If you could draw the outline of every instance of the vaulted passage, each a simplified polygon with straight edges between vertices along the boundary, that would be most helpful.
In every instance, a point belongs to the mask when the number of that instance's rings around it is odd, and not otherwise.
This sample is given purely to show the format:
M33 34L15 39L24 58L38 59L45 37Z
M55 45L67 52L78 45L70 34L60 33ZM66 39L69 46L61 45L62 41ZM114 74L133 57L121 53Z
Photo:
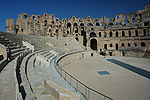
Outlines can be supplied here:
M90 48L93 50L97 50L97 40L95 39L91 39L90 44Z

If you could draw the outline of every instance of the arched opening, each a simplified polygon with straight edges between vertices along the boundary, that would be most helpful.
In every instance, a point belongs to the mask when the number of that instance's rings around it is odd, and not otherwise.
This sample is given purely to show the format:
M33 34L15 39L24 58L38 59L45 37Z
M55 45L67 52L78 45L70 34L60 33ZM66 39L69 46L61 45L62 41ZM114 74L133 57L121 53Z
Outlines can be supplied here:
M14 30L16 31L16 35L17 34L19 30L18 29Z
M118 30L116 33L116 37L118 37Z
M74 38L78 41L79 41L78 37Z
M90 35L90 37L96 37L96 33L95 32L91 32Z
M87 26L93 26L93 24L92 23L88 23Z
M125 46L123 42L121 45L123 48Z
M94 28L91 28L92 31L94 31Z
M125 51L122 51L122 55L125 56Z
M117 21L116 25L120 25L119 21L118 23Z
M71 27L71 23L67 23L67 29Z
M84 26L83 22L82 24L81 22L80 26Z
M54 20L54 15L52 15L52 20Z
M122 37L125 37L125 33L126 32L122 31Z
M118 49L118 44L116 42L115 47L117 51Z
M85 31L81 31L83 35L83 45L86 46L87 44L86 32Z
M129 35L130 38L131 36L131 31L128 31Z
M53 26L54 25L54 21L52 21Z
M56 33L58 33L58 29L56 29Z
M112 52L109 52L109 56L112 56Z
M141 42L141 47L145 47L146 46L144 42Z
M110 37L112 37L112 32L109 33Z
M56 19L56 23L57 22L60 20Z
M98 23L96 23L96 26L100 26L100 24Z
M104 37L108 36L107 35L106 31L104 34Z
M104 44L104 49L107 50L107 44Z
M77 23L74 23L74 26L78 26Z
M78 33L78 28L76 27L75 29L75 33Z
M101 37L101 32L99 32L99 37Z
M146 29L143 30L143 35L146 36Z
M35 18L35 16L33 16L32 19L33 21Z
M130 45L132 44L128 43L128 47L132 46Z
M27 17L27 15L25 15L24 14L23 19L26 19Z
M134 47L137 47L137 45L138 44L134 43Z
M90 44L90 48L93 50L97 50L97 40L95 39L91 39Z
M47 24L47 20L44 21L44 26L48 25Z
M138 30L135 30L135 36L138 36Z
M111 45L110 43L110 47L113 47L112 43Z

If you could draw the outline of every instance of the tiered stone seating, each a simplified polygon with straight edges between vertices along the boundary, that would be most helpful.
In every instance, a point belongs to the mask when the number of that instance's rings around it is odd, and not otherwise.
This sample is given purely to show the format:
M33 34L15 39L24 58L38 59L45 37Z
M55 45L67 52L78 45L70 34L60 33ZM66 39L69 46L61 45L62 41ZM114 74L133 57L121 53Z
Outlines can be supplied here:
M0 35L4 35L3 36L8 38L13 40L11 41L14 42L18 42L16 43L21 44L23 40L24 41L27 41L32 44L34 45L35 49L35 50L46 49L44 48L55 49L60 50L65 52L66 51L79 50L83 50L83 48L80 43L75 40L74 38L68 37L60 37L57 39L56 37L44 36L27 35L23 35L6 33L0 32ZM69 45L65 46L66 42Z
M7 69L10 68L12 62L12 66L13 66L11 70L12 71L8 76L8 78L12 81L10 82L14 82L14 88L13 86L8 90L13 92L9 99L5 99L7 98L6 96L0 97L0 99L13 100L17 98L19 99L17 100L31 100L35 99L39 100L43 99L44 100L55 100L57 99L62 100L64 97L64 100L79 100L83 99L83 98L80 93L77 93L75 89L70 86L60 75L57 71L54 66L54 59L57 55L58 53L63 52L67 50L69 51L72 50L71 45L69 45L66 50L65 43L67 42L62 39L61 39L59 44L58 40L49 38L37 36L17 35L13 34L3 33L0 32L0 35L4 37L5 38L0 38L1 43L6 46L9 42L12 53L13 60L7 65L6 66L2 71L1 75L0 80L2 80L2 84L0 84L0 86L5 87L10 86L8 81L7 80L7 84L4 86L3 79L7 73L5 73L5 70L9 70ZM30 53L29 50L22 46L22 40L26 40L30 43L34 45L36 47L34 52ZM49 42L54 41L52 46L48 46L47 42L51 43ZM42 61L36 60L39 58L44 60L40 60ZM9 92L5 94L11 93L11 92L6 91ZM63 42L61 44L61 41L65 41ZM72 40L68 40L68 42L70 41ZM58 46L59 48L56 47Z

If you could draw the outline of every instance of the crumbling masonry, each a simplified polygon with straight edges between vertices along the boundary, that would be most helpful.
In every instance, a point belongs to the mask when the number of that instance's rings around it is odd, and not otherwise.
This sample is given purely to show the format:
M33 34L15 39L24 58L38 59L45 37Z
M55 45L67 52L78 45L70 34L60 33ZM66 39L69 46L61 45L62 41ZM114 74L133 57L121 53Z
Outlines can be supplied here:
M33 15L29 16L25 13L18 15L18 18L15 25L15 19L6 19L6 32L20 34L42 35L46 36L49 35L53 37L55 36L58 37L60 36L65 37L73 37L78 41L82 43L86 48L90 48L93 50L102 54L106 54L112 56L112 55L127 56L148 56L150 52L150 4L149 4L142 10L137 10L139 11L129 13L121 14L116 15L115 18L105 18L107 17L103 16L100 18L93 18L93 19L89 16L86 18L77 18L73 15L70 19L66 18L60 19L56 18L54 14L49 15L49 14L44 13L43 16L37 15Z

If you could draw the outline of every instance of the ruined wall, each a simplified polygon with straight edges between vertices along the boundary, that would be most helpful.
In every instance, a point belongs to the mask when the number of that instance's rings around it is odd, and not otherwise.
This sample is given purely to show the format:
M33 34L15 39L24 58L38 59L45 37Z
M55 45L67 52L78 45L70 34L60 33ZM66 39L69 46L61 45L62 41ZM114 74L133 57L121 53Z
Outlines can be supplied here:
M64 18L60 20L53 14L50 15L45 13L42 16L38 15L33 15L29 16L25 13L18 15L18 18L16 22L16 25L8 23L6 21L6 32L10 32L12 33L16 32L18 34L23 34L42 35L46 36L48 35L53 37L54 36L73 37L78 41L82 43L84 47L90 48L96 51L97 52L104 52L109 55L123 55L125 54L121 52L129 51L133 51L133 47L134 49L142 47L146 51L150 51L150 5L148 5L142 10L137 10L139 11L129 13L121 14L116 15L114 18L108 18L104 16L100 18L90 18L92 17L88 16L85 18L75 18L77 17L73 16L70 18ZM15 29L11 30L13 26ZM13 20L8 20L11 21L14 23Z

